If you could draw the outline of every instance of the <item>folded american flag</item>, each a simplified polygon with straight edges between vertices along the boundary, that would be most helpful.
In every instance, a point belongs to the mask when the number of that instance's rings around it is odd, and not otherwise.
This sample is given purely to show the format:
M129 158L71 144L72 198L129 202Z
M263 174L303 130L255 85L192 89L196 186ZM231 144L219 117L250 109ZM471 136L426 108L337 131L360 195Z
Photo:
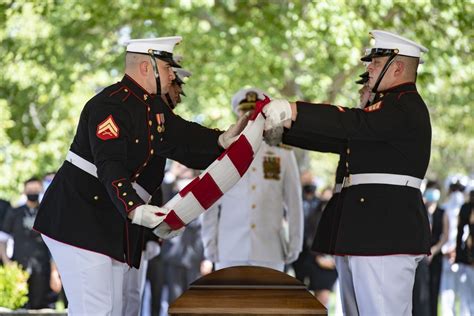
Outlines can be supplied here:
M168 239L177 235L184 230L184 226L196 218L210 207L222 197L224 193L231 189L240 179L247 170L253 160L256 153L261 145L265 118L263 116L262 110L265 105L271 101L267 96L264 101L257 101L256 108L247 125L240 135L238 139L214 161L211 165L170 200L164 207L170 210L163 222L154 229L154 233L159 237Z

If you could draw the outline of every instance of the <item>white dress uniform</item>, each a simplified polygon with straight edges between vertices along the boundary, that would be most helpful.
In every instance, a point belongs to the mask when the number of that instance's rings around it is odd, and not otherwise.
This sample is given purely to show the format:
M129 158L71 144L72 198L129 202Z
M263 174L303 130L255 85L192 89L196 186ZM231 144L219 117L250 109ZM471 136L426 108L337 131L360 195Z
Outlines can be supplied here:
M296 260L302 248L303 228L303 217L300 179L295 157L291 149L279 147L272 147L263 142L261 147L247 172L235 186L223 196L219 202L202 215L202 236L206 258L216 263L216 269L239 265L257 265L273 268L282 271L285 263L289 263ZM286 252L282 233L285 210L286 210L289 231Z

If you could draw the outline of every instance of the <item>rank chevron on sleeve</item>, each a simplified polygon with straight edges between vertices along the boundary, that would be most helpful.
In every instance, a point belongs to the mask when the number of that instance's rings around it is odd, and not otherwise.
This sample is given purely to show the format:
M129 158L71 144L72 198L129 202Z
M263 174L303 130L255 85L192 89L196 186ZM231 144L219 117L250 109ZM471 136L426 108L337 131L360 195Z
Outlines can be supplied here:
M103 140L105 140L114 139L119 137L119 128L118 126L111 115L109 115L104 121L99 124L98 124L96 133L97 137Z

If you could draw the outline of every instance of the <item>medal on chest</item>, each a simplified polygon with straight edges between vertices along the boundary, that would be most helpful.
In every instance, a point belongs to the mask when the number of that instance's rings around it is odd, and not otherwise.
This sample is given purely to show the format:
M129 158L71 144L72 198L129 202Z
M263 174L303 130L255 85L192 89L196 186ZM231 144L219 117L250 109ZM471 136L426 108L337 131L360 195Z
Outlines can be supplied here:
M163 113L159 113L157 114L156 115L157 125L157 129L158 133L163 133L165 130L165 117Z
M263 160L263 164L264 178L270 180L280 180L281 167L280 158L281 157L273 156L265 156Z

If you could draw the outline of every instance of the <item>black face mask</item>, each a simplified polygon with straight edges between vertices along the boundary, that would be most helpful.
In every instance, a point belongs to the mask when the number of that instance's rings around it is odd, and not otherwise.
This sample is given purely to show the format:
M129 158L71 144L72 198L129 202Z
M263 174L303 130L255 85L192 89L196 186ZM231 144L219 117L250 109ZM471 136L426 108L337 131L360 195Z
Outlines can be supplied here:
M39 198L39 194L26 194L28 201L33 202L38 202Z
M314 193L316 189L317 188L313 185L304 185L302 189L305 194L314 194Z

